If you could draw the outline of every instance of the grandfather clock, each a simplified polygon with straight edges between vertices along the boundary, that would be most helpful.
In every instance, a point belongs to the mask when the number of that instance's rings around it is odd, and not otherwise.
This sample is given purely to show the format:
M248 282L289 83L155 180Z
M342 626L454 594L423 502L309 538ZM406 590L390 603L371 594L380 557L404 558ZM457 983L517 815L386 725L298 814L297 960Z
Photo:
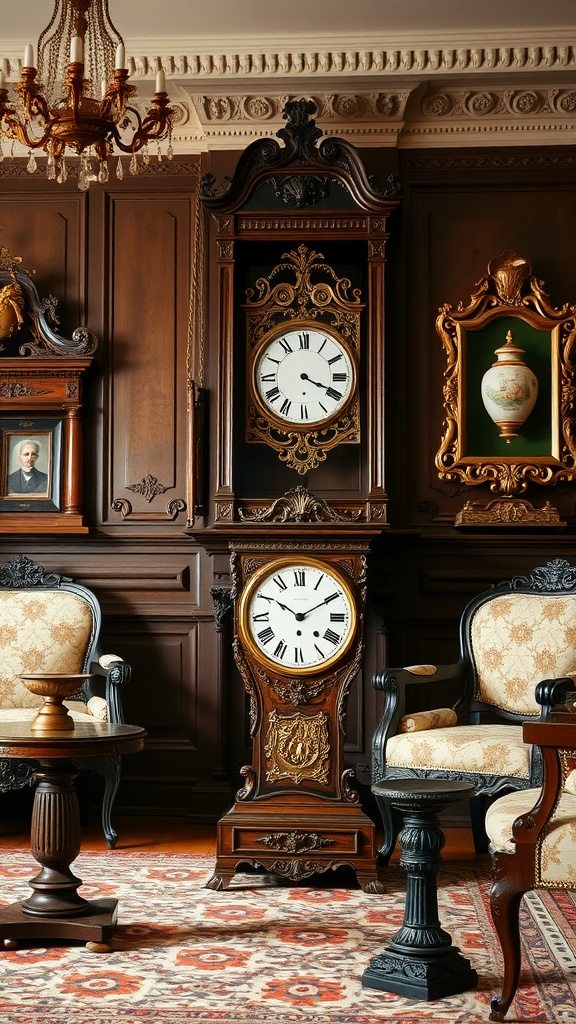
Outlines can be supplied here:
M247 695L252 759L241 771L244 781L231 808L218 822L217 861L209 887L225 888L236 871L248 864L297 880L343 865L351 866L366 891L382 891L377 877L374 823L361 808L353 771L344 764L347 695L362 669L367 554L371 540L387 526L384 474L384 272L388 217L399 201L395 182L385 191L377 191L352 144L323 136L313 120L314 102L303 100L287 103L279 138L256 141L245 150L227 190L217 193L212 177L204 180L203 201L216 245L217 278L213 283L219 318L212 350L217 356L217 394L211 402L216 428L206 523L190 523L190 532L212 555L220 585L228 572L234 610L233 655Z

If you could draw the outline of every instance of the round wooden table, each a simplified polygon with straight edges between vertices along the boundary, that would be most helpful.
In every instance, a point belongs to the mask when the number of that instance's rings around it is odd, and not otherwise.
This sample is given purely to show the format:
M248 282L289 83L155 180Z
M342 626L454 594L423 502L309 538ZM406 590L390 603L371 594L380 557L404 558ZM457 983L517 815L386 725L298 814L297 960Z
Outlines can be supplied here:
M83 881L72 873L70 866L79 854L81 846L80 814L74 780L79 772L73 762L83 757L123 755L142 750L146 733L142 727L96 722L76 722L73 731L44 733L33 732L30 722L7 722L0 725L0 757L33 760L38 765L34 772L37 783L34 799L31 828L31 853L41 866L41 871L30 882L32 893L24 901L0 908L0 939L9 947L20 939L71 939L84 941L92 948L105 950L116 925L118 900L109 898L86 901L77 891Z

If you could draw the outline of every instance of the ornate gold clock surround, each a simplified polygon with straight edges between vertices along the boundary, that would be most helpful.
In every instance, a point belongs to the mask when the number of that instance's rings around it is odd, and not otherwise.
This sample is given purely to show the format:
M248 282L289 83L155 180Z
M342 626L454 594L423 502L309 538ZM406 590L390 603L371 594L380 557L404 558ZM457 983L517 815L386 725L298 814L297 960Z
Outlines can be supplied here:
M246 319L248 379L247 438L248 443L266 443L276 450L285 464L302 475L316 468L336 445L360 443L359 371L362 304L358 288L350 296L351 282L346 278L340 278L320 253L300 244L296 249L283 253L282 262L273 268L268 275L257 280L255 288L248 291L245 309ZM331 400L344 397L335 389L336 379L328 375L325 387L316 382L325 405L319 402L299 406L307 417L301 422L285 423L262 401L257 379L259 362L267 346L277 338L281 345L284 332L299 332L302 339L310 337L307 332L324 333L324 342L332 337L344 351L349 364L348 396L335 412L330 411ZM303 362L310 349L292 353ZM311 422L307 422L309 406L315 409ZM332 361L341 360L344 356L336 354ZM284 406L292 404L285 398Z

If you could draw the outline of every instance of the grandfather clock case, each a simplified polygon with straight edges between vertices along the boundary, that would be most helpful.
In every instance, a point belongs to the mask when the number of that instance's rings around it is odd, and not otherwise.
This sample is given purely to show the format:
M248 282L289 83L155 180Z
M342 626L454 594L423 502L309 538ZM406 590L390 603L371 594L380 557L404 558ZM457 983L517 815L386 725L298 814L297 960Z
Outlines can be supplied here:
M369 178L353 145L324 135L315 125L313 101L288 102L278 138L255 141L245 151L227 188L217 191L213 177L204 178L202 200L216 255L216 278L210 284L217 303L217 337L211 351L217 357L217 373L213 376L211 478L204 494L198 479L195 504L200 513L188 529L212 556L217 598L233 611L229 641L246 692L252 755L233 805L218 823L217 860L209 886L224 889L243 864L298 880L345 864L353 869L365 891L382 891L377 875L375 825L361 807L352 769L345 767L346 704L351 685L362 671L367 560L371 540L387 527L387 498L384 476L384 276L388 218L399 201L395 181L381 192ZM203 441L197 432L192 451Z

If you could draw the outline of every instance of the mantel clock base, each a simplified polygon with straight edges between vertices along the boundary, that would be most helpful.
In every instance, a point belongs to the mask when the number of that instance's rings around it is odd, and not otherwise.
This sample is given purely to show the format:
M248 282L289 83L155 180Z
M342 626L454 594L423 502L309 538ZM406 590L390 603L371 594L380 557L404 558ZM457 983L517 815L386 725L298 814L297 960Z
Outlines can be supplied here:
M315 798L277 797L246 804L238 802L219 820L217 834L217 855L214 873L205 886L216 890L227 889L234 875L245 866L259 868L294 882L299 882L316 874L345 866L354 869L359 885L368 893L381 893L385 890L377 874L375 825L356 804L324 803Z

